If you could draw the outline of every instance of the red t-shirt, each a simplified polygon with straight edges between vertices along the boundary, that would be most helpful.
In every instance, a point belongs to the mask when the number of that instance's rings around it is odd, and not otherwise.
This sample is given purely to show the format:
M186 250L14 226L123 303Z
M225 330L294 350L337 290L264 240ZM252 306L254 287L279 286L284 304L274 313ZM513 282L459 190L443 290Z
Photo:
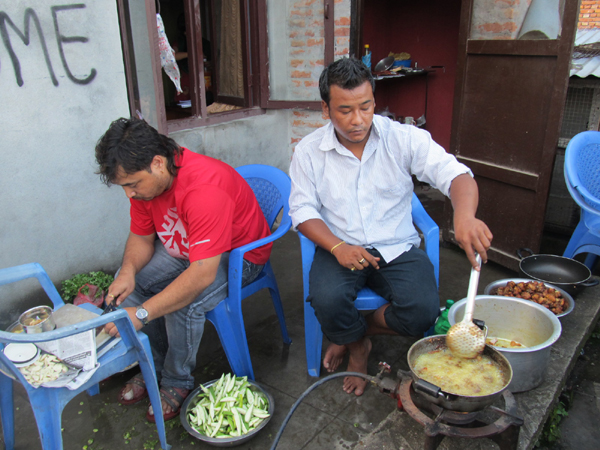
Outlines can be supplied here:
M216 256L269 235L270 230L252 190L243 178L230 166L218 160L183 149L182 155L176 163L180 168L170 188L159 196L149 201L130 199L131 233L144 236L156 232L169 254L174 257L187 259L191 262ZM244 258L256 264L265 264L271 254L272 242L246 253Z

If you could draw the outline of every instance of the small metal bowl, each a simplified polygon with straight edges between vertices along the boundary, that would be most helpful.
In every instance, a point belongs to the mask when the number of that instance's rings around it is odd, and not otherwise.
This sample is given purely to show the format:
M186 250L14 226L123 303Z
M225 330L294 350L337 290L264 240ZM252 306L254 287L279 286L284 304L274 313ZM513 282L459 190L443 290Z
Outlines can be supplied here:
M54 330L56 326L52 317L52 309L48 306L40 306L29 309L20 315L19 322L23 327L27 334L39 333Z
M524 278L508 278L494 281L485 287L484 291L484 295L498 295L497 292L498 288L506 286L508 282L512 281L516 283L525 282L525 283L532 282L539 282L539 280L528 279ZM549 283L544 282L544 285L555 290L559 291L568 304L567 308L564 312L560 314L556 314L557 317L561 317L565 316L571 312L574 308L575 304L573 297L568 293L564 290L556 286ZM517 297L508 297L511 298L519 298Z
M196 404L196 397L204 392L200 386L190 393L181 407L180 418L181 423L188 433L203 442L216 447L232 447L240 445L255 437L267 424L273 416L274 408L274 399L261 385L254 381L248 380L253 389L264 394L267 399L269 404L268 411L270 416L264 420L259 426L248 433L241 436L229 438L216 438L207 436L198 432L189 424L188 417L188 411L192 409ZM217 379L204 383L206 389L218 381Z

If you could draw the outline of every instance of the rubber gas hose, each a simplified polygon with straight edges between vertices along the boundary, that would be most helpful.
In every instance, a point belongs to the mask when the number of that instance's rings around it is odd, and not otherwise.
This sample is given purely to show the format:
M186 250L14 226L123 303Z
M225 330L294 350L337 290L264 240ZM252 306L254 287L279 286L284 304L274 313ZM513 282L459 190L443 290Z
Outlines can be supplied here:
M321 385L333 379L348 376L353 376L365 379L375 384L377 379L376 377L356 372L340 372L328 376L316 382L303 392L293 405L284 420L269 450L275 450L278 444L280 438L284 430L292 415L301 402L306 398L308 394Z

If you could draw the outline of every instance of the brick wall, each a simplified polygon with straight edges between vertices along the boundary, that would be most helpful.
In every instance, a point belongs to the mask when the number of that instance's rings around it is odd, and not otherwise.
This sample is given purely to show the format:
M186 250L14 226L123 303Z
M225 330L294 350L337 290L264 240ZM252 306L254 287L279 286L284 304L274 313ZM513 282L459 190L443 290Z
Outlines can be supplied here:
M580 12L579 16L578 29L600 28L600 1L582 0L580 6Z
M294 3L294 7L290 9L290 50L295 57L291 60L292 67L291 76L295 89L294 94L297 99L318 97L318 78L324 67L323 6L323 0L300 0ZM334 54L336 59L349 55L350 21L350 0L335 0L334 8L335 36ZM291 155L296 144L305 136L328 122L320 111L304 110L292 110L290 117L291 122L290 151Z
M323 66L324 37L323 0L300 0L292 2L288 17L290 46L290 76L292 83L291 95L298 100L310 99L314 97L314 90L318 84L319 68Z

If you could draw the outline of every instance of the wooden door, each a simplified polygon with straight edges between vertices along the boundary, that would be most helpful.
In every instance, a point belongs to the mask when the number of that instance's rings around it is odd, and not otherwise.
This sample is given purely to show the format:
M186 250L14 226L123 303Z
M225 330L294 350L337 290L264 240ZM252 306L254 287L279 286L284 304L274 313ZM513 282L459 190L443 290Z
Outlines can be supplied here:
M493 246L488 254L491 260L513 269L518 270L517 248L526 247L539 251L549 188L568 83L570 60L578 14L578 0L534 0L530 2L499 2L492 0L464 0L462 4L458 63L450 150L473 171L480 190L478 217L487 223L494 235ZM544 3L542 15L547 15L548 9L556 9L555 24L547 17L543 25L529 27L535 20L537 3ZM444 239L454 241L451 207L448 201L445 208L447 225L444 229Z

